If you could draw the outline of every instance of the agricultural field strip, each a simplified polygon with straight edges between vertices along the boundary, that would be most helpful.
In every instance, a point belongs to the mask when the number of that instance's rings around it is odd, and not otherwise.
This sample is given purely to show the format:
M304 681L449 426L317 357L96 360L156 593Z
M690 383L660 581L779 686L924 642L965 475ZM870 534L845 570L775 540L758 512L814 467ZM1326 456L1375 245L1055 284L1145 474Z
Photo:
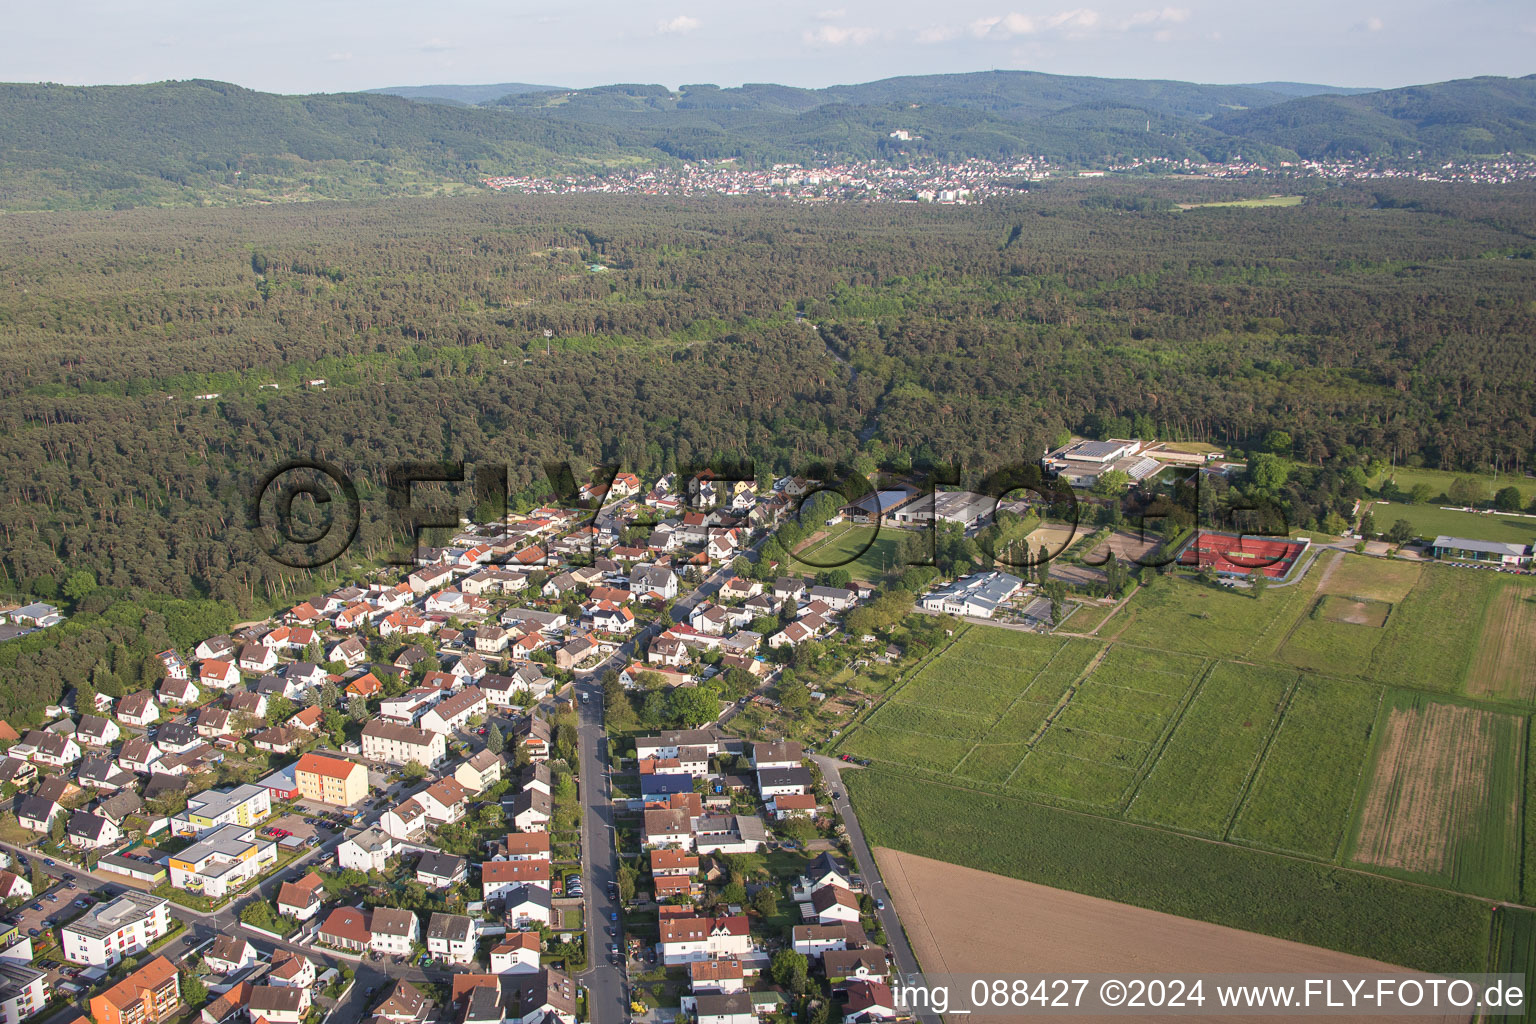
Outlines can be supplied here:
M1372 739L1355 763L1355 769L1349 789L1348 805L1332 848L1326 857L1249 838L1237 834L1243 814L1247 811L1255 792L1254 786L1269 765L1271 756L1289 726L1294 732L1300 714L1293 714L1302 683L1312 674L1297 669L1298 676L1284 714L1255 770L1254 778L1228 829L1229 840L1238 844L1273 853L1297 858L1319 860L1328 863L1341 864L1343 850L1352 831L1355 804L1371 762ZM1360 684L1350 680L1331 677L1319 677L1334 685L1362 685L1374 687L1377 691L1375 703L1368 717L1373 724L1380 716L1387 694L1386 688L1375 684Z
M987 733L979 736L971 748L956 766L956 769L979 748L990 733L990 729L998 724L1019 703L1069 646L1068 642L1061 642L1052 653L1051 657L1037 669L1028 682L994 720ZM974 642L982 646L991 646L1000 649L1008 649L1001 645L988 644L983 639Z
M1236 796L1221 832L1222 839L1228 839L1242 808L1247 801L1255 780L1289 714L1292 701L1302 678L1299 673L1295 673L1284 693L1275 714L1273 723Z
M1069 684L1055 706L1025 743L1026 755L1033 750L1055 719L1070 701L1077 690L1102 662L1111 648L1108 644L1098 650L1085 668L1078 673ZM1021 757L1018 763L1003 782L1004 789L1010 785L1025 761L1026 757Z

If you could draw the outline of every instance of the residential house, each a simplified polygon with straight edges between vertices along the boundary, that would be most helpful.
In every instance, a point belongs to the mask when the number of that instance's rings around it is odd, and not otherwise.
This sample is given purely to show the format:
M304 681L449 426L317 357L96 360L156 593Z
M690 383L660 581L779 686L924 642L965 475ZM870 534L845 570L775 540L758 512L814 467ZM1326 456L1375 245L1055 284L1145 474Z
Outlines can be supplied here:
M260 785L244 784L222 791L208 790L189 798L186 809L171 820L172 827L179 835L198 835L221 826L233 824L246 827L256 826L272 813L271 794L268 788Z
M150 739L139 737L131 737L123 741L118 753L118 765L128 771L146 773L150 772L155 764L162 756L161 752Z
M752 952L748 920L745 916L715 917L663 917L659 923L662 960L667 966L722 957L743 957Z
M844 1008L843 1024L864 1024L871 1021L895 1020L898 1016L896 1003L889 987L884 983L860 979L849 983L846 989L847 1004Z
M220 934L215 937L202 955L204 964L217 974L230 974L244 969L256 963L258 958L256 949L251 943L242 937Z
M422 803L429 819L436 825L452 824L464 816L468 800L467 792L453 777L446 777L438 780L412 798Z
M372 939L369 912L354 907L344 906L331 911L315 932L317 941L323 945L356 953L360 953L369 949Z
M370 950L386 955L405 956L410 954L412 945L420 938L419 923L414 911L380 906L373 908L370 923Z
M162 682L158 690L160 702L165 705L186 705L195 703L198 699L200 694L199 687L188 678L168 679Z
M332 645L327 652L327 660L334 662L338 662L351 669L366 660L367 654L366 649L362 642L355 637L340 641Z
M765 800L771 797L790 794L803 794L809 791L813 781L811 773L807 768L797 766L788 768L765 768L757 770L757 778L759 794Z
M536 932L508 933L501 943L490 951L490 966L492 973L496 975L534 973L540 968L540 935Z
M301 1024L311 1005L311 989L284 985L253 985L247 1004L247 1011L253 1022L265 1020L269 1024Z
M552 921L552 905L549 891L536 885L520 885L501 891L504 918L510 928L529 929L542 925L549 925Z
M491 860L481 863L481 878L483 897L487 900L494 900L521 886L532 886L548 891L551 886L551 863L546 860Z
M430 732L450 734L466 726L470 719L476 716L484 716L487 710L486 697L478 687L468 685L463 691L436 704L421 717L420 727Z
M513 734L519 746L524 747L531 762L538 763L548 759L552 743L552 731L548 722L535 714L530 714L514 727Z
M867 945L867 940L861 926L841 922L830 924L809 924L792 926L791 947L795 951L812 958L820 958L826 951L854 949Z
M205 686L226 691L241 684L241 674L233 662L227 660L209 659L199 663L199 682Z
M800 768L805 755L802 744L793 740L780 740L775 742L753 742L751 750L751 761L754 771L765 769Z
M316 973L314 963L306 957L289 949L279 948L272 953L271 966L267 979L271 985L304 989L312 988L316 980Z
M814 817L818 809L816 797L812 794L787 794L771 797L767 802L767 809L774 815L775 820L782 821L796 817Z
M322 880L318 874L312 871L297 881L285 881L280 888L275 904L280 914L294 918L300 921L307 921L315 917L321 907L323 892Z
M467 880L468 864L464 857L433 851L427 851L421 855L415 867L415 879L433 889L448 889Z
M551 840L548 832L521 832L508 833L503 843L499 845L497 855L492 859L502 859L515 861L526 860L540 860L549 861L551 856Z
M386 999L374 1009L375 1023L381 1018L394 1024L424 1024L432 1014L433 1005L421 991L407 981L399 980Z
M721 992L726 993L744 991L745 987L744 971L740 960L732 957L711 960L689 962L690 989L695 993L706 992Z
M159 708L153 698L153 694L147 690L141 690L127 695L119 700L116 711L119 720L130 725L144 727L159 719Z
M466 791L477 794L491 787L501 780L503 774L504 762L501 756L487 749L482 749L456 768L454 777Z
M337 865L342 868L351 868L365 872L373 870L384 871L388 861L399 851L397 841L380 827L375 825L339 844L336 851Z
M223 659L235 651L235 643L226 635L219 635L200 642L193 650L194 657L201 661L216 659Z
M278 664L278 655L274 649L259 643L244 644L240 649L236 664L241 671L260 675L272 671Z
M80 760L80 747L74 737L56 732L45 732L32 728L22 739L11 748L11 754L29 754L36 765L48 765L54 768L63 768Z
M22 828L32 831L45 834L49 832L54 819L64 812L62 805L56 801L40 796L35 795L22 798L17 807L17 819Z
M232 694L229 698L229 707L232 712L238 715L246 715L259 720L265 720L267 708L267 700L266 695L258 692L243 691Z
M465 964L473 963L479 936L479 929L475 920L467 916L434 912L429 921L427 932L427 949L430 954L446 963Z
M693 998L695 1024L758 1024L750 995L743 990L730 992L703 992Z
M229 709L208 705L200 709L197 714L196 730L199 735L207 739L215 739L232 733L233 712Z
M92 747L106 747L117 741L121 735L121 730L118 724L105 717L87 714L82 716L75 731L75 738L80 742Z
M159 727L156 738L156 745L167 755L187 753L204 742L198 734L194 725L184 722L177 721L167 723Z
M642 565L635 568L630 577L630 590L637 595L656 594L662 601L671 600L677 596L679 583L676 575L669 567L653 565Z
M551 797L537 790L525 790L516 794L511 800L509 818L519 831L529 832L546 830L552 817L553 808Z
M818 924L828 924L838 922L858 922L860 918L860 910L857 897L849 890L841 886L833 884L820 887L813 892L811 902Z
M115 845L121 837L121 831L116 823L92 811L84 810L76 810L71 816L66 827L66 834L69 844L79 849L92 850L101 849Z
M830 950L822 954L823 968L828 981L834 985L856 980L886 982L889 977L887 952L883 947L871 946L862 949Z
M380 818L378 827L391 837L402 842L421 839L430 823L423 803L412 796L386 811Z

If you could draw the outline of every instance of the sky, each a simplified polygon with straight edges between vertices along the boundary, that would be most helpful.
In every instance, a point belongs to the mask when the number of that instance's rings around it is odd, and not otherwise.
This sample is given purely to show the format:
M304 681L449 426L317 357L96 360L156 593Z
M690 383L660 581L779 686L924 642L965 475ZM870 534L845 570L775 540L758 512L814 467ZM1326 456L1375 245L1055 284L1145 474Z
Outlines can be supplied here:
M768 82L813 87L903 75L1017 69L1063 74L1214 82L1296 81L1347 86L1390 87L1481 75L1519 76L1536 72L1536 5L1527 0L1153 0L785 0L748 3L714 0L594 0L564 4L477 0L339 2L335 0L268 0L260 4L220 4L197 0L83 0L66 4L13 4L0 37L0 80L119 84L207 77L280 93L334 92L400 85L521 82L576 87L622 82L667 84Z

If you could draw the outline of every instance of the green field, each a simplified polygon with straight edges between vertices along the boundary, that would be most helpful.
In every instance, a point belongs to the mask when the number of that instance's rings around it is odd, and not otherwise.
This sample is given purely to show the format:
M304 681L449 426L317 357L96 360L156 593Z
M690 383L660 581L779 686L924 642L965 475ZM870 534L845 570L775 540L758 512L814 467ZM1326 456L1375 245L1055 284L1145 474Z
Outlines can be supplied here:
M1271 588L1257 600L1249 592L1170 579L1158 579L1154 585L1142 589L1099 635L1137 645L1223 658L1269 657L1294 620L1303 612L1312 589L1306 578L1294 585Z
M1231 838L1278 851L1332 860L1337 854L1349 822L1352 803L1368 750L1383 690L1377 687L1305 676L1300 679L1231 831Z
M1536 991L1536 911L1510 907L1500 907L1495 910L1488 971L1499 973L1516 973L1526 976L1525 992ZM1536 1019L1527 1000L1526 1012L1490 1018L1503 1024L1519 1024Z
M900 534L892 527L883 527L877 535L873 527L844 523L829 529L827 538L802 548L791 557L801 571L814 573L830 568L845 568L854 579L870 582L878 581L887 573L897 568Z
M1448 535L1478 540L1525 544L1536 542L1536 519L1444 509L1434 504L1416 505L1394 502L1374 502L1371 506L1377 533L1385 533L1398 518L1408 521L1419 539L1432 540L1438 535Z
M1395 879L1265 853L1009 797L934 784L897 772L876 768L843 775L870 843L1055 887L1431 971L1476 971L1487 961L1489 906L1473 898L1404 883Z
M1220 838L1224 837L1297 678L1294 672L1221 663L1205 679L1155 765L1138 790L1128 809L1128 817Z
M1449 504L1448 494L1451 484L1457 479L1476 479L1482 483L1490 495L1508 486L1514 486L1521 492L1525 505L1536 500L1536 480L1522 476L1480 474L1398 466L1370 481L1368 485L1378 492L1389 482L1403 492L1409 491L1417 484L1424 484L1432 489L1431 501L1436 504Z

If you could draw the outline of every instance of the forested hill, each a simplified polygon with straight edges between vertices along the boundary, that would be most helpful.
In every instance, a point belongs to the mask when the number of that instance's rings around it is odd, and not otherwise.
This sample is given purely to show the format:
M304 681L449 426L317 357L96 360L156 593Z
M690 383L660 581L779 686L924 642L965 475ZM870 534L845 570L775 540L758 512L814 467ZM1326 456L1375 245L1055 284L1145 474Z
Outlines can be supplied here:
M487 175L579 172L731 157L748 165L852 159L904 161L1041 156L1069 167L1132 159L1273 161L1306 156L1371 155L1438 162L1450 157L1536 150L1536 80L1484 78L1355 95L1294 83L1226 86L1002 72L917 76L815 90L756 83L740 87L621 85L571 91L519 85L422 87L437 103L378 93L282 96L204 80L129 86L0 85L0 209L91 208L390 196L457 190Z
M1225 114L1212 121L1216 129L1289 149L1309 158L1406 157L1420 152L1427 159L1448 158L1471 153L1536 153L1536 74L1518 79L1485 77L1350 96L1314 95L1263 108Z

